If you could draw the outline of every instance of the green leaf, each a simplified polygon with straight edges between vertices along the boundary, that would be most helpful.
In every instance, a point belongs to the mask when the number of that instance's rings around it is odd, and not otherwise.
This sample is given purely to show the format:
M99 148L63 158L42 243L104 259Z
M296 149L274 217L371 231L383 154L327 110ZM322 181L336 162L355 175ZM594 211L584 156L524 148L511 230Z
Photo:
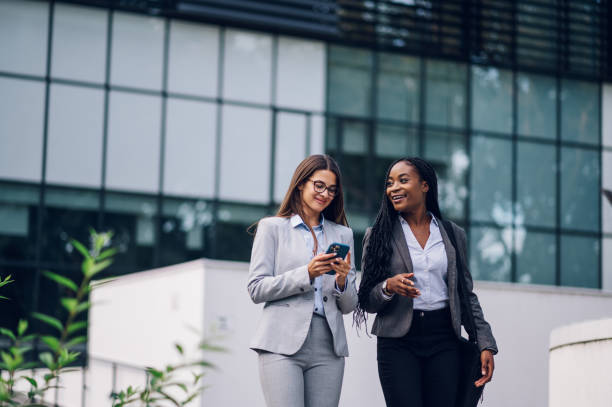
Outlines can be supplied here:
M113 256L118 252L117 248L110 248L101 252L99 256L96 257L96 261L100 261Z
M5 364L7 368L6 370L14 370L15 366L15 359L8 353L4 351L0 352L1 357Z
M11 280L12 275L8 275L4 280L0 279L0 287L2 287L10 283L14 282L14 280Z
M98 263L95 263L93 267L91 268L90 273L88 276L91 277L110 266L113 262L113 260L112 259L108 259L102 261Z
M25 370L30 370L37 367L38 365L38 363L36 362L29 362L22 364L20 367L20 369Z
M69 334L75 333L74 332L85 328L88 326L88 322L86 321L79 321L72 323L68 326L67 331L68 335Z
M55 365L52 354L49 352L44 352L39 355L39 359L43 362L44 365L52 371L55 366Z
M36 381L32 378L25 376L21 376L30 383L34 388L38 388L38 385Z
M61 332L63 331L63 327L61 322L58 319L41 313L33 312L32 315L35 318L49 325L54 327L60 331Z
M17 333L19 337L23 336L28 327L28 323L27 320L21 319L20 319L18 323Z
M72 339L68 342L65 345L66 349L69 349L79 344L84 343L87 341L87 337L85 336L80 336Z
M10 338L14 341L16 341L17 340L15 336L12 331L9 330L5 328L0 328L0 334L5 335L3 336L7 336Z
M89 257L82 262L82 266L81 266L83 274L88 277L91 273L91 271L90 271L94 264L94 262L93 258Z
M74 292L78 292L78 286L70 279L64 276L48 271L43 271L43 275L59 284L64 286L70 289Z
M86 310L90 308L91 307L91 303L88 301L84 302L83 302L76 306L75 310L76 314L77 314Z
M163 376L163 372L160 371L150 367L145 370L154 377L157 378L162 378Z
M0 299L5 300L9 300L9 298L4 296L1 296L0 294Z
M69 312L73 312L76 307L78 303L77 299L73 298L67 298L65 297L60 300L65 309Z
M48 345L54 352L58 352L60 348L60 344L58 339L54 337L50 336L42 336L41 339L44 343Z
M89 252L85 247L85 246L75 239L71 239L70 242L74 248L75 247L86 259L90 259L91 257L90 253Z
M183 355L184 353L183 347L179 344L177 343L176 342L175 347L180 354Z

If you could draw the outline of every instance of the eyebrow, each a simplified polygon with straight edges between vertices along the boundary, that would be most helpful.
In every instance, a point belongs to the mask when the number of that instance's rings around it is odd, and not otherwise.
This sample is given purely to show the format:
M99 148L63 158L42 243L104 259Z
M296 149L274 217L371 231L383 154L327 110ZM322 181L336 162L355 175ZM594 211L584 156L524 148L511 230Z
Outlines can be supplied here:
M399 174L398 177L405 176L410 176L410 174L408 173L401 173L403 174ZM389 175L387 179L389 179L393 178L393 177Z

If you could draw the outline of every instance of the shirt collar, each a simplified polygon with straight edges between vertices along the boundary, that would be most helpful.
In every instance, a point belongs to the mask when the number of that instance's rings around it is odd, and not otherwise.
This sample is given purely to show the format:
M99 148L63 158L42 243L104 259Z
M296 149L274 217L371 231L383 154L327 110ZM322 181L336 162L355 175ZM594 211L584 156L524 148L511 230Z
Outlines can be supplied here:
M299 214L293 214L290 219L291 226L294 228L298 226L303 225L308 229L309 229ZM314 228L322 227L320 228L322 228L324 224L324 216L320 215L320 224Z
M438 221L436 217L429 211L427 211L427 215L428 213L431 217L433 222L436 227L439 227ZM398 211L398 216L400 220L400 223L405 224L407 224L406 220L402 217L400 213Z

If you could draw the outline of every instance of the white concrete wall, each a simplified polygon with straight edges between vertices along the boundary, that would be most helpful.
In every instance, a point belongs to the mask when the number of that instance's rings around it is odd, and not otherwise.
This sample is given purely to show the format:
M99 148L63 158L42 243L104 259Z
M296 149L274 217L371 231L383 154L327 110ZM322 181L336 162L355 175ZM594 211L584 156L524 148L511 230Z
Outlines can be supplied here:
M219 365L219 371L207 375L206 380L211 387L205 391L201 402L193 405L212 406L220 405L257 407L265 405L260 389L255 352L248 349L248 344L259 318L261 306L252 304L246 290L247 263L202 260L123 277L98 289L93 296L95 304L90 317L91 324L89 349L92 356L117 360L128 364L157 366L176 360L172 345L176 341L193 346L198 338L187 326L193 326L206 335L219 337L218 343L228 348L229 352L206 354L207 358ZM595 290L478 282L476 289L501 351L496 357L496 369L493 382L486 387L483 406L506 407L539 407L548 405L548 363L549 335L554 328L574 322L612 316L612 293ZM355 331L349 314L345 319L351 356L347 359L341 406L384 406L377 375L375 338ZM110 368L101 362L94 362L86 378L89 388L96 394L88 398L87 407L108 406L108 399L102 400L108 392ZM119 369L123 384L141 380L132 372ZM80 378L75 378L71 389L80 388ZM80 400L76 394L71 400Z
M612 319L604 319L579 323L561 327L554 330L551 335L550 344L549 407L587 406L592 407L610 407L612 400L612 382L609 371L612 364Z

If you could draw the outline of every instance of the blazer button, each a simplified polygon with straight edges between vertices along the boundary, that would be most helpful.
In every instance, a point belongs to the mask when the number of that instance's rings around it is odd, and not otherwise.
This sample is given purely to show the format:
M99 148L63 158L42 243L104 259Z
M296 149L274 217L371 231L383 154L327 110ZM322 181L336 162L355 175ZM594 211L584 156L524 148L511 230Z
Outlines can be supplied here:
M326 297L328 296L324 296L323 299L324 302L326 302L328 298Z

